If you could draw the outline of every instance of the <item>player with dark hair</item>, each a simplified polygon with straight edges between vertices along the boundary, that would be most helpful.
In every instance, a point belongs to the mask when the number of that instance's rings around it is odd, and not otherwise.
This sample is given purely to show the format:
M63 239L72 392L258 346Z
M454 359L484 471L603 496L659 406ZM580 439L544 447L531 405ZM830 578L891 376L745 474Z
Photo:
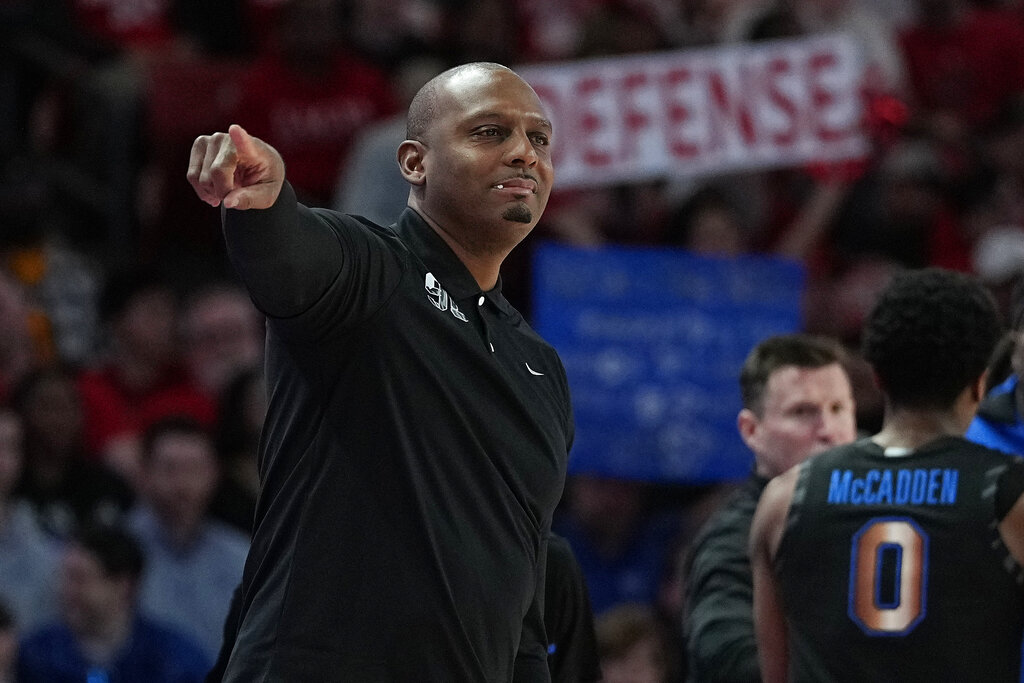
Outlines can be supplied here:
M1021 637L1024 632L1024 461L966 441L963 436L983 394L986 365L1001 331L993 299L977 281L965 275L937 269L902 272L883 292L867 320L863 340L865 357L875 370L886 402L882 431L872 437L827 451L777 477L767 486L753 521L750 544L755 590L755 619L762 672L765 681L880 681L885 680L1018 681Z

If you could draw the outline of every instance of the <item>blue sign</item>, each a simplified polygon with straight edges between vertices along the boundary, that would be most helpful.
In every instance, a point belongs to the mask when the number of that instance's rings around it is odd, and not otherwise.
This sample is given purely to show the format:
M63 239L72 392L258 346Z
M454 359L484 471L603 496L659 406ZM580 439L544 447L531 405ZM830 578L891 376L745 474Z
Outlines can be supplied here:
M752 457L737 433L736 418L741 406L737 373L749 351L767 336L800 330L804 271L799 263L778 258L748 255L736 258L705 257L676 249L612 247L591 250L543 243L535 252L533 314L536 329L559 351L569 378L576 421L576 438L570 458L570 471L661 482L696 483L740 479L750 472Z

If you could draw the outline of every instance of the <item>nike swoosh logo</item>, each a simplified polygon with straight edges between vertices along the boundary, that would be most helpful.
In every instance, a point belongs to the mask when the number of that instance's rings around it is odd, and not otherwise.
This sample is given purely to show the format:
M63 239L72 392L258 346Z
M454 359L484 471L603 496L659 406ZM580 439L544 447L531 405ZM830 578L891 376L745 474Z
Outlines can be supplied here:
M544 374L545 373L535 371L530 367L528 363L524 362L524 364L529 372L533 375L536 376L543 376Z

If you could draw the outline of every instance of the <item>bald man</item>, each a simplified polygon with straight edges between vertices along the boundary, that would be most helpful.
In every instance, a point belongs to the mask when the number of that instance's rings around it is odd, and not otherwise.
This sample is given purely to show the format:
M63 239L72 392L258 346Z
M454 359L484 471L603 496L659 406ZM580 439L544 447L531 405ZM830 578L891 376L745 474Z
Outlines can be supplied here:
M410 187L408 207L389 228L348 215L298 204L278 152L239 126L195 140L187 176L201 200L222 208L228 256L267 321L268 412L259 454L261 483L253 539L240 590L233 649L221 680L241 681L548 681L543 595L547 533L563 484L574 429L565 371L555 351L535 333L501 294L500 267L507 254L537 225L554 180L550 149L552 127L535 92L512 71L495 63L472 63L446 71L427 83L410 104L407 137L397 150L397 162Z

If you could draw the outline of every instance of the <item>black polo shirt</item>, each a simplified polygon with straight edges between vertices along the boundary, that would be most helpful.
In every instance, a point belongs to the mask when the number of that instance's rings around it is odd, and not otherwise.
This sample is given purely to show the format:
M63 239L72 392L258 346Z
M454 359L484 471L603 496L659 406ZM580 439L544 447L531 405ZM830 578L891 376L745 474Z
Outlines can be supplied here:
M484 293L445 242L411 208L389 229L337 212L302 207L287 184L275 206L265 211L226 212L225 232L229 256L268 321L267 348L268 413L260 447L261 490L252 545L245 572L240 627L225 681L509 681L513 673L544 671L543 590L545 536L562 489L573 428L566 376L558 357L496 289Z

